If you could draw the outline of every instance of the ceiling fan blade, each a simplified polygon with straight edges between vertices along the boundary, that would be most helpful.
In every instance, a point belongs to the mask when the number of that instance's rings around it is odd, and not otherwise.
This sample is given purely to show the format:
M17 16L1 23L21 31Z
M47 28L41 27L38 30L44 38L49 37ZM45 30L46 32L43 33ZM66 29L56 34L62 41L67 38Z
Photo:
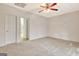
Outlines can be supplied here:
M45 6L41 6L39 7L46 8Z
M49 6L50 7L57 5L57 3L54 3Z
M50 10L58 11L58 9L51 8Z
M43 11L45 10L40 10L39 13Z

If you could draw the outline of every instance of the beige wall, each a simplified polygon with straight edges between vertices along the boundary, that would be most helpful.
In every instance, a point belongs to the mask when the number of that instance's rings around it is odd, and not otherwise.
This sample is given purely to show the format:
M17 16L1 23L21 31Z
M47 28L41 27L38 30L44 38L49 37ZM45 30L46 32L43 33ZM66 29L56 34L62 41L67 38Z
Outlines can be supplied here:
M75 11L77 12L67 13L69 14L64 14L59 16L53 17L49 20L49 36L52 37L58 38L66 40L75 41L79 41L79 11Z
M29 33L30 39L30 40L40 38L48 36L47 35L47 19L40 16L38 16L34 14L33 13L30 17L30 24L29 22L30 26L30 30L29 28L30 35Z

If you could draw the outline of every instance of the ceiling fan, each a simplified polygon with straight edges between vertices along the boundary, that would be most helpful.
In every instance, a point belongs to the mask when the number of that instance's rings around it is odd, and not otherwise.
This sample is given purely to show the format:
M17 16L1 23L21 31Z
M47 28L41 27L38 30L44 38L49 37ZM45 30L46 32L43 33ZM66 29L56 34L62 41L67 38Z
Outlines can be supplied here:
M43 3L45 4L41 4L40 7L43 9L39 11L39 13L43 11L47 11L50 10L54 11L58 11L58 9L53 7L57 5L57 3Z

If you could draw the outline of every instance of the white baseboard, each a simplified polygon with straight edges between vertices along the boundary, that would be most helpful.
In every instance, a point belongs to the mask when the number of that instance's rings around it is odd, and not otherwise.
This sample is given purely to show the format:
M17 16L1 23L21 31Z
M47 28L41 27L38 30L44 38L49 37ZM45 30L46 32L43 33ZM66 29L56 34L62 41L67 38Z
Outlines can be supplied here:
M46 37L48 36L38 36L40 37L35 37L31 38L33 37L29 38L29 40L34 40Z
M0 44L0 47L2 47L6 45L7 44Z
M1 47L14 43L17 43L15 42L8 42L6 43L0 44L0 48Z
M79 42L79 41L72 40L66 39L59 38L55 37L48 36L48 38L60 40L68 41L73 42Z

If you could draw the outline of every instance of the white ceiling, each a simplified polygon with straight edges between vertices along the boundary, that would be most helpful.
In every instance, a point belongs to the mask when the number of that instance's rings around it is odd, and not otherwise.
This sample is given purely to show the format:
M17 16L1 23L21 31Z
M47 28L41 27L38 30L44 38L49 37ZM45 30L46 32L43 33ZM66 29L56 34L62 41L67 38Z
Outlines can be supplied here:
M78 11L79 9L79 3L58 3L58 11L43 12L39 13L38 12L40 9L40 3L26 3L26 6L23 8L15 6L13 3L7 3L7 5L9 5L23 10L29 12L40 15L46 17L52 17L57 15L61 15L67 13L75 11Z

